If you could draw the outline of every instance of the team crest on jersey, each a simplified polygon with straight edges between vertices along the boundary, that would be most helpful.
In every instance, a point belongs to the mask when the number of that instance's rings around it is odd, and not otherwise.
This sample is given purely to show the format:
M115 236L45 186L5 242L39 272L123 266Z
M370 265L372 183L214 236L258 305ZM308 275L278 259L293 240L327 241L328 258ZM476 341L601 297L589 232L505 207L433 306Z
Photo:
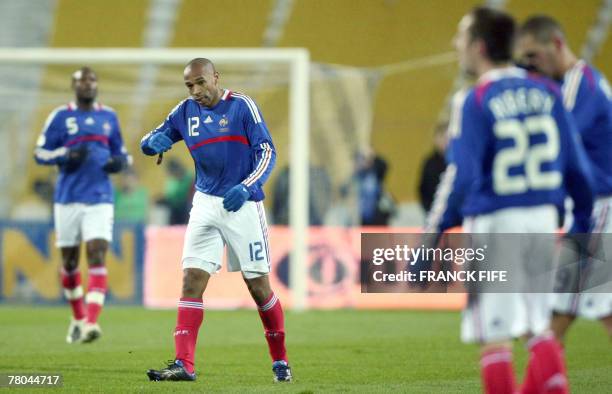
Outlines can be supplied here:
M229 123L229 121L225 114L221 118L218 123L220 127L219 130L221 132L229 131L229 128L227 127Z
M93 125L95 122L93 118L92 117L88 117L85 121L84 123L87 125Z
M109 122L105 122L103 125L104 134L108 136L111 132L111 126Z

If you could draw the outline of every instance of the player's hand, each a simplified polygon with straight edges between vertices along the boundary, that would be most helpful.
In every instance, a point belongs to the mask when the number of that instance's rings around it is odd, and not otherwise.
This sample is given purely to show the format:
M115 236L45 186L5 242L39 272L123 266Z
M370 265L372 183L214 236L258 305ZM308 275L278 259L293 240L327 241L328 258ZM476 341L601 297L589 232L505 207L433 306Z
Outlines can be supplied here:
M106 173L112 174L117 173L123 170L125 166L125 161L122 156L112 156L105 164L102 168Z
M238 184L230 189L224 196L223 203L224 208L228 211L233 212L238 211L247 200L249 198L250 194L246 186L242 184Z
M80 145L82 146L71 148L69 149L64 162L64 169L68 172L74 171L87 159L89 152L85 145Z
M162 153L167 151L171 149L173 142L169 137L162 132L153 134L149 139L147 143L149 147L157 153Z

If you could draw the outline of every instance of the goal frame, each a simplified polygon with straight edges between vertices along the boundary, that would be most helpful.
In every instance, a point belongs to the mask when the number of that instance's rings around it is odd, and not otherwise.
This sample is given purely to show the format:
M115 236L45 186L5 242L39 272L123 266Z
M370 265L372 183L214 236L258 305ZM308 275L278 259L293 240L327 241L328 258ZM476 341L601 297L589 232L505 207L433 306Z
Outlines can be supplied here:
M292 309L298 311L307 309L307 285L308 205L309 186L308 181L310 95L309 85L310 73L310 55L306 48L183 48L179 49L113 48L100 49L96 48L0 48L0 64L47 65L92 63L97 64L168 65L185 64L189 59L205 56L217 63L238 63L258 65L265 63L287 64L289 68L289 166L291 173L289 189L290 225L292 232L292 248L290 258L289 284L292 296Z

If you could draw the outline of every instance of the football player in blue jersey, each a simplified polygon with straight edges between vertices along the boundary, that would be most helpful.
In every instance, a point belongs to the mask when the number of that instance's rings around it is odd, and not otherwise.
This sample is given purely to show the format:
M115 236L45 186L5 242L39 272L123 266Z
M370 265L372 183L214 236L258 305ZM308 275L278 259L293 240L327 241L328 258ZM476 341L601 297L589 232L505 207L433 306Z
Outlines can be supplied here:
M184 71L184 82L190 96L174 108L163 123L142 138L141 147L144 154L153 155L164 153L180 140L184 141L194 161L196 173L195 194L185 237L182 260L183 284L174 336L176 353L174 360L164 369L147 371L150 380L195 380L194 357L198 332L204 316L203 295L210 277L221 268L224 247L227 246L228 271L240 271L249 291L258 307L270 353L275 381L291 381L292 377L285 348L284 316L280 301L271 289L268 276L270 269L270 258L267 223L263 204L264 194L262 188L275 163L276 153L269 131L255 102L247 95L220 88L219 75L210 59L196 58L188 63Z
M113 221L113 192L109 175L120 171L129 165L130 158L123 144L118 118L114 111L96 101L98 83L96 74L90 67L83 67L72 74L72 87L75 93L76 101L57 108L48 116L34 153L35 161L40 164L58 166L59 172L54 197L54 217L56 236L56 244L61 250L63 268L61 274L64 293L71 305L73 314L66 339L68 343L93 341L100 337L101 331L98 321L104 302L107 285L107 271L105 265L105 254L112 239ZM89 269L88 291L84 303L80 272L78 268L81 242L84 241Z
M427 232L438 233L463 223L465 232L477 234L476 239L486 245L496 243L500 236L494 233L549 233L551 242L542 242L542 237L522 237L524 250L499 253L489 256L490 262L529 273L532 264L548 268L541 272L552 272L555 233L557 228L558 210L568 191L576 203L574 209L575 222L572 231L585 232L589 229L593 200L592 185L583 151L576 141L576 133L555 84L531 76L527 72L511 65L515 26L512 16L500 11L479 6L461 20L454 42L462 71L477 78L475 87L455 94L449 127L448 166L439 185L426 228ZM480 343L482 349L481 370L485 393L513 393L517 390L512 364L512 339L527 335L531 336L529 343L530 359L522 392L567 393L568 387L562 352L552 333L548 332L550 314L548 293L552 292L552 279L549 288L537 287L537 294L501 293L492 290L470 293L470 299L463 313L461 330L463 341ZM524 288L533 288L528 282ZM528 276L525 281L536 280Z
M568 45L562 28L559 23L549 16L537 15L528 18L521 26L517 46L517 55L521 61L537 71L561 83L565 108L573 115L594 176L596 200L593 212L593 231L599 233L612 233L612 94L610 86L603 75L591 65L576 57ZM566 292L555 295L554 312L551 327L559 340L563 340L567 330L577 315L601 320L612 338L612 293L602 291L597 292L579 293ZM591 278L603 284L602 278L592 278L598 270L591 269L568 276L574 278L580 277L582 281L587 281ZM603 244L604 251L603 256L610 256L612 252L611 246ZM607 289L611 291L612 278L607 276ZM574 264L574 270L579 272L581 265ZM609 259L605 262L609 267L612 263ZM568 281L567 285L572 286L572 281Z

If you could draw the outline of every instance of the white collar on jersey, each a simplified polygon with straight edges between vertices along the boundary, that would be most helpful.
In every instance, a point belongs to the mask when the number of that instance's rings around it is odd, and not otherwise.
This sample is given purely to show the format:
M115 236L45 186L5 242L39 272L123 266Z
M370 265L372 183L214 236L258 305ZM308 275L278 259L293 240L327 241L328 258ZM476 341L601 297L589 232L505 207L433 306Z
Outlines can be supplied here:
M519 68L515 66L509 66L507 67L499 68L495 68L486 72L480 76L477 82L479 84L496 81L503 78L523 78L527 76L527 71L523 69Z
M564 81L569 79L570 74L576 71L576 70L580 70L584 67L586 63L585 60L581 59L578 59L576 63L569 69L565 72L564 77Z
M71 101L68 105L68 109L72 111L77 110L78 108L77 104L73 101ZM102 109L103 107L100 103L96 102L94 102L93 105L93 109L94 111L98 111Z
M227 100L231 94L231 91L227 89L224 89L224 91L221 97L221 100Z

